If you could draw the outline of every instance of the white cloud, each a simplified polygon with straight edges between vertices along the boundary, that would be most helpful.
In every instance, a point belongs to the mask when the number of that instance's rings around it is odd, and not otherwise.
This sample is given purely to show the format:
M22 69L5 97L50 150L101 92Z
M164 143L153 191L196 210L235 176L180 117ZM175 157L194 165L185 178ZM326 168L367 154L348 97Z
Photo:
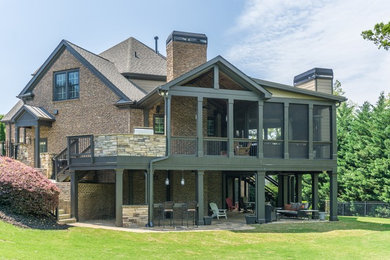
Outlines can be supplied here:
M375 103L381 91L390 92L390 51L378 50L373 43L363 40L360 35L363 30L370 29L378 22L388 22L390 17L390 1L386 0L371 1L361 0L339 0L323 1L307 0L299 1L277 0L252 0L247 2L243 12L237 20L235 27L231 29L230 35L243 40L234 44L227 52L227 58L250 75L260 78L292 85L293 76L315 67L333 68L335 76L342 84L348 98L355 102L361 103L366 100Z

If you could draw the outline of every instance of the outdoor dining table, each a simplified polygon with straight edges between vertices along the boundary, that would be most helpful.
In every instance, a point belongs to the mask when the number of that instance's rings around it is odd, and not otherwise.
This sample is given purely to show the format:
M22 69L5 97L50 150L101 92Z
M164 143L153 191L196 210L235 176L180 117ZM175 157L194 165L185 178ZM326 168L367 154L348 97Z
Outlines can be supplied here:
M169 216L173 218L172 225L175 226L174 220L176 220L172 217L179 215L177 216L180 216L182 225L184 224L184 216L187 209L187 203L179 202L181 203L174 203L173 207L174 213L173 211L173 215ZM157 210L157 214L159 223L160 226L160 220L163 219L164 209L163 203L155 203L153 208Z

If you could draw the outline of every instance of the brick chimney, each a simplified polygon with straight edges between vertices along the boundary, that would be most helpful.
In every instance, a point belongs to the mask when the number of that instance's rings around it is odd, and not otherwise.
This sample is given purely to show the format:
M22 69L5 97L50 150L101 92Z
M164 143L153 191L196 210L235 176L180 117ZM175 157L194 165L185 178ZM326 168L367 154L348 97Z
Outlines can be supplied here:
M328 94L333 94L333 70L324 68L314 68L309 70L294 77L294 86L300 88L320 92Z
M169 36L166 41L167 63L167 82L168 82L197 67L207 61L207 37L205 34L191 33L185 32L173 31Z

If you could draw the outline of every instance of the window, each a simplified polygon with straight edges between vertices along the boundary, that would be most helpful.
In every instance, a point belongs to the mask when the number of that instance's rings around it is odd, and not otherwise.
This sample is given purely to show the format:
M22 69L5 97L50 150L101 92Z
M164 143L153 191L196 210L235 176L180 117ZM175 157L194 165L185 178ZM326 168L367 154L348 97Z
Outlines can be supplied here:
M290 158L308 158L308 105L298 104L290 104L289 109L289 154Z
M314 105L313 108L313 155L315 159L331 159L331 140L332 142L331 135L331 106L324 106Z
M77 70L71 70L73 71L57 72L54 75L54 100L58 101L62 100L75 99L79 98L79 71Z
M47 138L41 138L40 140L39 147L40 153L46 153L48 151L47 146Z
M153 126L155 135L156 134L164 134L164 115L154 115Z
M215 136L215 119L213 118L208 118L207 123L207 136Z

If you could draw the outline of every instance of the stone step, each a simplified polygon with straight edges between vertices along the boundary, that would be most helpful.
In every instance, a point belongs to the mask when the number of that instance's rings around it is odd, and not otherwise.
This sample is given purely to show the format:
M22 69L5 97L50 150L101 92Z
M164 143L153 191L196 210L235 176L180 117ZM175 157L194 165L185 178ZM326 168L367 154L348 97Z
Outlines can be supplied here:
M59 215L64 214L65 214L65 210L63 209L58 209L58 213Z
M68 219L70 218L70 214L59 214L58 217L59 220Z
M68 218L66 219L62 219L58 220L58 223L61 224L67 224L76 223L76 219L74 218Z

